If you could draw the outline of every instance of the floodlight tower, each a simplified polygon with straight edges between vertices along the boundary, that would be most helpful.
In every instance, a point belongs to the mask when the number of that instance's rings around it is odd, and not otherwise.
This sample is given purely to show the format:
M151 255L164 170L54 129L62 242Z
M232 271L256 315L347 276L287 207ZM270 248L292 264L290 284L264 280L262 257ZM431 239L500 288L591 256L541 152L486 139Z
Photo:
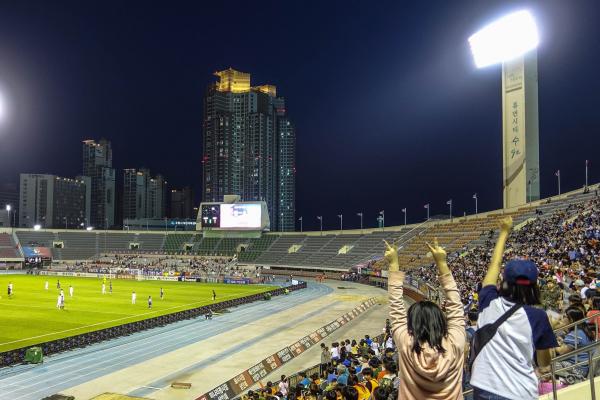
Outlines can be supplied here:
M538 102L537 49L539 38L534 17L527 11L523 10L505 16L493 22L471 36L469 40L476 66L481 68L502 62L503 162L503 199L504 209L524 205L528 199L537 200L540 196L539 171L539 135Z

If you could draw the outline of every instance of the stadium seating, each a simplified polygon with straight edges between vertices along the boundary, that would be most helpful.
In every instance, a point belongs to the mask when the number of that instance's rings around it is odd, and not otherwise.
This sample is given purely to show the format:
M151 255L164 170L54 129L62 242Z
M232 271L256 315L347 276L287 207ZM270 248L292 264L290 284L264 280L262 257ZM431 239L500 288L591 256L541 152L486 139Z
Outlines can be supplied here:
M506 215L499 211L482 215L457 218L453 220L432 220L422 224L368 232L363 234L354 232L343 234L326 232L322 235L293 233L289 234L267 233L258 238L203 237L202 233L166 232L84 231L48 231L16 230L16 234L22 246L42 246L52 248L53 241L63 241L63 249L52 249L54 260L85 260L102 253L163 254L179 254L232 257L237 254L240 262L267 265L347 271L352 267L380 259L384 251L384 240L397 243L400 247L399 255L401 263L407 267L417 267L429 264L425 243L436 237L449 252L462 252L484 243L496 227L499 219ZM545 201L535 207L526 206L510 213L518 225L536 216L536 212L545 215L550 214L556 210L591 199L595 192L585 193L578 192ZM135 251L130 249L129 243L139 243L139 248ZM184 243L192 243L192 249L185 251Z
M182 254L185 252L184 245L186 243L192 243L192 234L187 233L181 234L174 234L172 233L167 235L165 244L164 249L169 255L174 253L178 254Z
M5 233L0 233L0 259L9 259L20 258L22 257L18 249L16 244L13 239L11 234Z

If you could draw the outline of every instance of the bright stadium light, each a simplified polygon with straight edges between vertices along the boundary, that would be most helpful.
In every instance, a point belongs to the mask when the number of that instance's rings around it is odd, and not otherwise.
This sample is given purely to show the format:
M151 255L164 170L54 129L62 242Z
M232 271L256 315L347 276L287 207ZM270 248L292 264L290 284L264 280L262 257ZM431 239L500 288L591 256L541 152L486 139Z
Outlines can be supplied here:
M476 66L482 68L491 65L508 61L520 56L531 50L535 49L539 43L539 37L535 20L528 10L522 10L505 16L493 22L474 34L468 39Z
M34 226L34 230L39 230L41 229L41 225L37 224L35 225Z
M6 115L6 107L4 97L1 92L0 95L0 121L4 120Z
M91 226L89 226L87 227L86 228L87 231L92 231L93 229L93 227Z
M540 193L539 180L534 179L539 175L539 139L537 49L540 40L535 20L529 11L522 10L507 15L486 26L468 39L476 66L480 68L499 63L502 65L502 142L503 164L503 203L505 209L520 207L528 202L528 182L535 182L529 190L532 199L537 200Z

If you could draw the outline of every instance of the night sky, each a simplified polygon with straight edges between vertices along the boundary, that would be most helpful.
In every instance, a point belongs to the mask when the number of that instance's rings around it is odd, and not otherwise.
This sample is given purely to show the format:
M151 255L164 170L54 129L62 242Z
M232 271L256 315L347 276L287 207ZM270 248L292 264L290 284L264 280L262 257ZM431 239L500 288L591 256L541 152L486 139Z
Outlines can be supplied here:
M318 1L140 2L3 1L0 5L0 89L9 108L8 119L0 124L0 182L17 182L19 173L51 173L72 177L81 172L81 140L105 137L113 142L115 168L145 167L165 175L172 186L193 185L199 196L201 187L202 99L214 71L230 67L252 73L252 84L272 83L286 99L288 111L297 128L297 217L304 216L304 229L318 229L317 215L323 215L325 229L339 227L337 214L344 213L345 228L358 227L357 212L364 211L366 226L375 226L378 211L386 210L386 225L403 223L402 207L408 207L409 223L425 219L424 203L431 203L432 215L447 212L446 200L453 198L455 215L474 212L473 193L478 192L480 210L500 209L502 180L500 66L476 70L466 40L474 31L506 12L528 8L536 15L542 40L538 51L541 187L543 197L557 193L555 171L561 169L563 192L584 185L584 159L592 160L590 182L600 181L600 115L598 111L600 50L600 2L575 0L527 2L497 1Z

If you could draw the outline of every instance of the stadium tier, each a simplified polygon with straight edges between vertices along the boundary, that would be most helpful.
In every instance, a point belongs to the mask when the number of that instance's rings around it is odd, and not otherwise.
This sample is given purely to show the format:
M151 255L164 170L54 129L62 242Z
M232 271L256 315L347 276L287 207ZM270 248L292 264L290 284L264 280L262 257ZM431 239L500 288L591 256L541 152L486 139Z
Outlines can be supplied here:
M21 246L34 247L46 247L51 249L53 259L68 261L89 259L104 253L188 255L238 257L239 262L269 266L282 266L301 269L322 269L347 271L356 266L380 259L385 249L384 241L398 243L400 263L409 268L428 264L426 242L431 242L437 237L440 243L450 252L461 252L485 242L489 237L493 237L499 221L504 216L511 215L517 227L537 216L545 217L553 212L590 199L594 197L594 190L587 193L577 192L539 202L534 206L525 207L505 213L498 211L472 216L425 222L421 224L367 231L363 233L352 231L348 233L324 232L322 236L318 232L286 234L267 233L258 238L204 237L202 233L102 231L40 231L15 229L15 237ZM4 258L19 254L12 236L6 232L0 246L0 256Z

